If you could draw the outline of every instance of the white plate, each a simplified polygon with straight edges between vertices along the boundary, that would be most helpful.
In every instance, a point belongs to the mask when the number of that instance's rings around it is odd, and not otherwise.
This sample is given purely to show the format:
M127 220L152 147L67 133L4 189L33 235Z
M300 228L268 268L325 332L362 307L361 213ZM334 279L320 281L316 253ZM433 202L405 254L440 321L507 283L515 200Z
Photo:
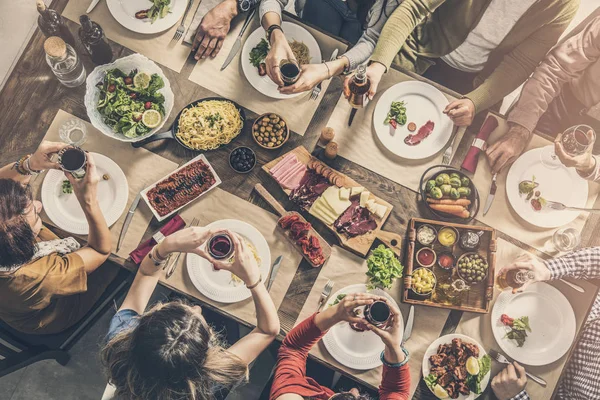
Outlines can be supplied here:
M195 287L204 295L212 300L223 303L232 303L239 302L251 297L251 291L245 287L244 283L232 280L232 275L229 271L221 270L216 271L208 261L201 257L192 253L188 253L186 260L187 270L191 280ZM246 222L230 219L214 221L206 227L216 229L227 229L238 234L253 244L260 258L260 263L259 267L263 278L266 280L269 275L271 264L271 256L269 247L267 242L263 235L254 227Z
M498 297L492 309L491 320L493 334L501 349L511 358L521 363L534 366L547 365L561 358L568 350L574 341L576 328L576 320L571 304L561 292L552 286L545 283L535 283L527 287L523 292L514 295L508 290L501 293ZM506 314L512 318L528 316L532 332L527 332L528 336L523 347L518 347L516 341L504 338L509 329L500 322L501 314Z
M358 370L367 370L375 368L381 365L380 356L385 347L380 338L374 333L370 331L358 332L352 329L347 321L336 325L330 329L323 339L323 343L333 358L342 364L350 368ZM330 304L334 302L338 295L342 294L363 293L369 293L380 296L385 296L390 302L398 307L394 299L387 293L379 289L368 291L365 284L356 284L345 287L339 290L330 297L324 309L330 308ZM401 331L403 331L403 319L400 318L402 322Z
M513 164L508 173L506 183L507 197L512 207L519 216L529 223L542 228L554 228L568 224L577 218L580 212L564 210L560 211L544 208L538 212L534 211L529 201L526 200L526 196L520 196L518 186L522 180L531 180L534 175L539 185L537 189L541 191L541 197L575 207L585 207L588 199L588 183L580 177L574 168L568 168L562 165L554 169L548 168L542 164L541 159L544 148L530 150L519 157Z
M184 13L187 4L187 0L171 0L170 11L164 18L159 18L152 24L150 19L141 20L134 17L136 12L150 8L153 3L149 0L107 0L107 5L110 12L115 19L124 27L132 31L143 34L152 34L162 32L170 28L177 23Z
M74 193L65 195L62 191L62 183L66 178L63 171L55 170L49 170L44 179L41 190L42 204L47 215L54 224L63 230L74 234L85 235L89 234L89 226L79 203ZM97 191L99 205L108 225L112 225L119 219L126 207L128 198L128 182L121 168L112 159L97 153L91 153L94 158L99 179ZM102 179L103 174L108 174L111 178L106 181Z
M84 101L89 119L93 126L103 134L114 139L124 142L136 142L148 137L160 131L168 117L173 107L174 101L174 96L168 80L159 66L152 61L140 54L136 53L116 60L112 63L98 66L89 74L86 80L86 91ZM147 133L134 138L129 138L122 134L116 132L104 122L104 116L98 111L97 106L101 93L96 84L103 81L106 75L106 71L110 70L116 68L127 74L134 69L152 74L156 73L164 80L164 87L158 91L165 96L164 106L165 110L164 118L158 126Z
M250 52L265 36L264 29L260 26L247 38L242 49L241 58L242 69L246 78L255 89L266 96L277 99L287 99L299 96L304 93L288 94L281 94L278 90L278 86L266 75L261 77L258 73L258 69L250 63L249 56ZM310 55L310 64L317 64L322 62L320 47L315 39L305 28L290 22L282 22L282 28L288 41L296 40L303 43L308 47Z
M424 355L422 365L422 371L423 377L427 377L430 373L431 367L429 361L430 356L437 354L438 347L442 344L450 344L454 338L460 338L463 342L475 344L479 347L479 358L480 358L487 354L484 348L475 340L465 335L457 334L449 334L441 337L434 341L427 349ZM483 394L490 381L491 369L482 380L480 384L482 392ZM460 393L458 399L461 400L472 400L477 398L482 394L476 394L472 392L467 396Z
M376 134L381 143L391 152L400 157L407 159L424 159L432 156L442 150L451 137L453 129L453 123L443 112L449 101L443 93L431 85L421 81L407 81L396 84L384 92L377 102L373 116L373 123ZM390 132L391 126L384 123L393 101L405 101L407 122L404 126L398 126L393 136ZM420 128L431 120L435 125L432 133L418 145L410 146L404 143L404 139L410 134L416 134ZM409 132L408 127L409 122L414 122L418 128L413 132Z
M203 154L199 155L159 180L146 188L141 192L141 196L147 204L153 213L155 218L160 222L171 216L176 213L184 207L201 197L222 183L221 179L219 177L216 172ZM178 171L198 160L202 160L209 168L215 179L215 184L199 195L195 198L191 200L187 203L178 208L163 216L160 216L153 206L149 200L147 196L148 191L155 187L158 183L164 180Z

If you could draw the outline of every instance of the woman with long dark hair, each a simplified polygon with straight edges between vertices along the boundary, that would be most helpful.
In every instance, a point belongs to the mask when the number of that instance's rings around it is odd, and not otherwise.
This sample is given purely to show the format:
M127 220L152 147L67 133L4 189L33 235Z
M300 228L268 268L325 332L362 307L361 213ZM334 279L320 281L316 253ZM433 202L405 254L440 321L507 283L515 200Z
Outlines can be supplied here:
M235 249L233 261L217 261L203 250L202 245L217 232L200 227L192 227L172 234L157 245L142 262L132 285L123 303L111 322L107 343L101 353L101 359L106 369L109 381L115 387L116 399L145 400L204 400L213 399L216 392L233 386L246 380L249 364L273 341L280 329L276 309L265 287L255 257L243 239L235 233L224 231L232 240ZM211 262L214 267L230 271L242 280L250 290L256 307L257 325L255 329L230 347L225 349L219 336L206 321L199 306L193 306L178 302L159 304L145 311L157 283L167 256L173 252L195 253Z
M60 332L74 325L90 310L119 271L117 267L108 264L101 267L111 252L111 236L97 199L98 178L93 157L87 153L87 173L83 179L76 179L69 173L65 173L73 188L73 194L77 199L89 225L88 244L83 247L71 237L61 239L44 226L41 219L42 203L34 199L28 184L32 176L36 175L47 169L61 169L51 157L68 145L62 143L42 142L34 154L23 156L13 164L0 168L0 320L18 331L31 334L51 334Z
M316 26L331 34L342 38L355 45L352 48L332 62L328 60L321 64L307 64L301 66L302 72L298 81L290 86L284 86L279 70L281 59L296 59L281 27L281 13L288 3L288 0L262 0L260 7L261 23L267 33L267 38L270 44L270 51L265 61L267 74L280 88L281 93L296 93L310 90L319 83L333 76L351 72L368 60L375 48L381 31L387 20L402 0L296 0L296 10L303 20Z

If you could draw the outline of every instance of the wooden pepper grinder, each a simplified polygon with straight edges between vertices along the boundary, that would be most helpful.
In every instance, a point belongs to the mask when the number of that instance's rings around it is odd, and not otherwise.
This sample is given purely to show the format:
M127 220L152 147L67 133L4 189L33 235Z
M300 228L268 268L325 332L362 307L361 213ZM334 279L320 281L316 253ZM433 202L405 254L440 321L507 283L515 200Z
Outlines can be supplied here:
M332 141L335 135L335 131L330 127L326 127L322 129L320 138L320 142L324 145L325 145Z
M326 145L325 149L324 154L327 159L332 160L337 156L338 150L338 144L335 142L331 141Z

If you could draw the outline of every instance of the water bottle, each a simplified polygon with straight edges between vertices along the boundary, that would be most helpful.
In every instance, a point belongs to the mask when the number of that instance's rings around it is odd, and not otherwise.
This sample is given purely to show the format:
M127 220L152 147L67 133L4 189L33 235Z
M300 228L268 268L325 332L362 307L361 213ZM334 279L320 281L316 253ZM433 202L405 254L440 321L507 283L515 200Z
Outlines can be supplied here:
M77 87L84 83L86 78L86 71L79 57L73 48L62 39L58 37L54 36L47 39L44 43L44 50L46 54L46 59L48 64L57 78L64 86L71 87Z

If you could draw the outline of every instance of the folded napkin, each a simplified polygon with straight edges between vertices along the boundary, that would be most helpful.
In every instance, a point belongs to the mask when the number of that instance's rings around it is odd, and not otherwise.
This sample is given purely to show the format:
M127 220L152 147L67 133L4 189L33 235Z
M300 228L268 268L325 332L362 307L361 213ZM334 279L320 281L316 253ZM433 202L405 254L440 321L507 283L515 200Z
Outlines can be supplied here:
M497 119L490 115L485 121L473 142L461 166L465 170L475 174L478 163L479 154L483 150L491 133L497 128L499 124Z
M157 243L153 238L149 239L141 244L133 251L130 254L131 259L138 265L141 263L144 258L151 250ZM178 215L176 215L163 226L160 231L165 237L185 227L185 221Z

